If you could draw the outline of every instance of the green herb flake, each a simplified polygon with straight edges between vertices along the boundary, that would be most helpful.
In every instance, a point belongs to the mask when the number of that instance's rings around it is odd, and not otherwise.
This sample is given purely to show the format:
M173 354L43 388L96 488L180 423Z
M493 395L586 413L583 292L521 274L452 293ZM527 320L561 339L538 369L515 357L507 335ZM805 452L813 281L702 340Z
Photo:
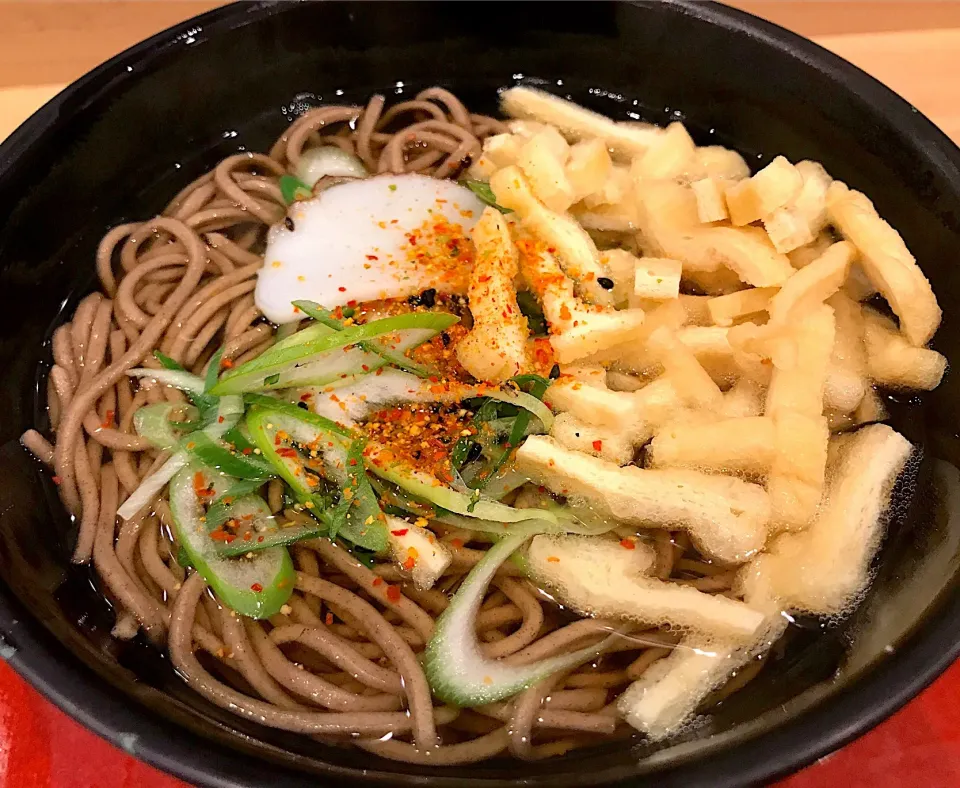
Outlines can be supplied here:
M461 185L468 189L482 202L496 209L505 215L513 211L500 205L496 202L496 198L489 184L485 181L465 179L459 182Z
M298 178L292 175L286 174L279 179L279 185L284 202L289 205L295 202L305 200L311 199L313 195L312 191L309 186Z

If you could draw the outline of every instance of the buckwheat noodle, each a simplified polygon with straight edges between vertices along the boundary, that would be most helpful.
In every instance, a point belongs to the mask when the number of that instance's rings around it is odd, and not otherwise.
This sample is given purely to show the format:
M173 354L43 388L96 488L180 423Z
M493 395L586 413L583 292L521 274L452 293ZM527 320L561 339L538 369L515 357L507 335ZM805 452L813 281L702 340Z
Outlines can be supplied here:
M104 592L116 610L115 637L131 638L139 631L166 650L181 676L200 695L246 720L332 742L350 742L377 755L416 764L453 765L479 761L506 752L527 760L554 756L626 731L609 709L617 694L673 646L678 638L656 632L630 632L594 661L550 678L507 702L467 711L436 705L417 657L453 590L488 548L469 531L439 531L455 558L435 590L418 592L390 562L367 568L330 540L301 541L292 551L298 571L295 593L282 613L265 622L244 619L218 602L199 574L180 565L167 502L161 498L129 521L118 523L117 507L167 456L135 433L132 420L139 407L158 402L186 402L181 393L148 381L132 382L124 373L135 366L159 367L152 352L158 349L200 375L217 348L225 344L225 357L239 363L254 358L274 341L274 329L257 310L252 295L268 228L287 213L278 181L312 146L335 145L358 156L372 173L418 172L440 178L455 177L479 155L483 138L506 130L500 120L472 113L451 93L437 86L386 109L383 96L373 96L365 106L326 106L306 112L289 126L267 154L232 154L179 192L158 217L112 228L99 243L95 261L101 289L81 299L70 321L56 328L52 338L53 363L47 387L52 440L30 429L21 441L39 460L53 468L63 503L80 524L73 562L93 564ZM598 642L618 624L588 619L572 621L507 565L498 573L476 622L484 654L520 664ZM729 589L730 577L699 561L682 559L686 546L664 533L657 542L659 577L680 576L712 592ZM270 483L267 497L274 512L282 510L282 486ZM400 600L389 598L390 582L401 583Z

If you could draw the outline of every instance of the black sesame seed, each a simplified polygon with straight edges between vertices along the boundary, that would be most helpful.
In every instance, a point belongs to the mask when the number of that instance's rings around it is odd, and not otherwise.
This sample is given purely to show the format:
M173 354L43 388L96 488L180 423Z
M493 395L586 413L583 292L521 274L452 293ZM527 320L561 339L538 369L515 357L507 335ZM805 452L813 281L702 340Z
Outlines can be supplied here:
M549 378L552 380L557 380L560 376L560 368L558 364L554 364L551 369L549 373Z
M306 402L302 401L297 402L297 406L305 410L309 410L309 407Z
M422 305L431 309L435 304L436 294L436 288L431 288L424 291L420 294L420 300Z
M284 225L288 231L295 231L295 225L292 219L288 215L284 220Z
M450 335L446 332L441 332L441 338L442 342L445 347L449 347L452 341Z
M612 279L605 277L600 277L596 280L600 286L606 290L612 290L615 285Z

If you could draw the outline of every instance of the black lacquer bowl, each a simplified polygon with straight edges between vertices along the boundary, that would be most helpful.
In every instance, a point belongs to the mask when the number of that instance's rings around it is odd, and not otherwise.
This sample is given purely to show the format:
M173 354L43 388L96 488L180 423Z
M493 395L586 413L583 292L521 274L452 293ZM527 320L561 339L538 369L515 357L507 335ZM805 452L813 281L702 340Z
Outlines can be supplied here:
M93 254L99 236L112 224L151 216L184 184L230 152L266 149L297 109L323 101L361 101L375 90L400 99L437 82L453 89L479 111L494 111L497 88L523 81L538 83L619 119L684 120L702 144L712 140L735 147L757 166L778 153L821 161L832 174L871 196L886 219L899 229L932 281L945 313L936 346L950 358L960 358L960 172L960 150L911 106L856 69L795 35L710 3L356 4L237 4L198 18L140 44L78 81L39 111L0 147L0 617L0 655L55 703L93 730L151 763L198 784L220 786L372 784L417 786L522 784L541 786L643 785L724 786L759 782L798 768L870 728L929 684L960 652L960 596L956 589L960 536L959 376L949 374L936 393L891 403L895 426L923 448L924 459L889 529L871 590L856 614L829 627L800 620L755 681L717 708L683 740L662 746L622 742L537 764L500 760L446 771L397 764L246 723L193 696L161 655L140 642L120 646L109 638L111 618L87 571L68 566L72 532L51 484L16 442L24 428L42 422L42 376L50 362L50 329L93 284Z

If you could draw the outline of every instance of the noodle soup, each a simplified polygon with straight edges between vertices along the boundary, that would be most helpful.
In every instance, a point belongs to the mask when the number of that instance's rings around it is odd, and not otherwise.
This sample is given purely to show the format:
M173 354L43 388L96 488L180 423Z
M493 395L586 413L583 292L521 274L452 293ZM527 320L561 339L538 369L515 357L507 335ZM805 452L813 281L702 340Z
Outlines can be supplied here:
M52 469L63 503L79 523L73 561L92 564L115 611L114 638L143 638L167 653L187 686L220 707L279 729L352 745L397 761L452 766L501 755L537 760L639 732L653 741L676 736L706 704L748 683L797 613L828 618L847 613L863 594L893 485L914 456L912 444L887 425L882 390L930 390L940 383L946 359L926 346L940 322L937 300L907 247L867 200L812 162L778 158L754 175L734 150L696 146L684 127L616 122L538 90L519 86L501 94L503 119L474 114L448 91L434 87L392 107L376 95L364 106L323 106L296 119L267 154L235 154L176 194L159 217L111 229L96 253L100 285L55 332L48 392L52 434L27 431L22 444Z

